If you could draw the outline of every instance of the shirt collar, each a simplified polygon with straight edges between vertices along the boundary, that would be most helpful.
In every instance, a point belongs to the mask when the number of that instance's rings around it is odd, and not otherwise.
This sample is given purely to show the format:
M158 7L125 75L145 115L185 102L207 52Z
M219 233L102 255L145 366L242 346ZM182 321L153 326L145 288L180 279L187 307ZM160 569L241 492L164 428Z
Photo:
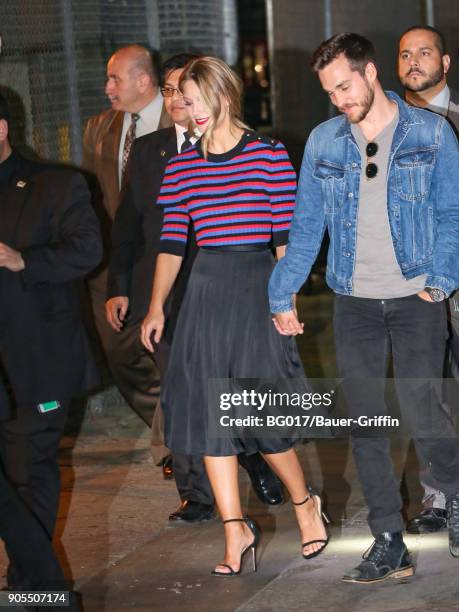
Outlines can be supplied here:
M432 98L426 108L430 110L441 114L445 116L447 115L449 106L450 98L450 90L447 84L434 98Z
M185 133L188 129L188 127L184 127L176 123L174 124L178 136L185 134Z
M144 122L148 125L156 120L157 121L162 111L163 97L159 91L153 100L137 113L139 115L139 119Z

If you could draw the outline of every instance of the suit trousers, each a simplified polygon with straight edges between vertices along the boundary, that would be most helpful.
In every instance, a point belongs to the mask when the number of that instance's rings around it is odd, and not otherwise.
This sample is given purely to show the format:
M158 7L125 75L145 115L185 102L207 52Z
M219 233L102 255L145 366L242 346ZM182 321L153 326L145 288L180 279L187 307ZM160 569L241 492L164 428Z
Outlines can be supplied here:
M157 357L153 358L143 347L140 340L140 321L132 322L128 321L121 332L115 332L107 322L105 312L105 294L100 287L99 278L94 282L90 282L89 286L95 324L106 360L116 385L127 402L139 416L151 411L152 399L157 391L160 377L160 368ZM151 444L153 459L157 465L171 453L164 443L164 433L162 409L158 400L154 414L151 428L152 434Z
M2 422L0 429L2 436L1 452L6 476L26 505L37 518L51 539L54 533L58 510L60 493L60 473L57 458L60 440L62 436L69 407L69 401L64 399L56 410L44 413L39 412L37 406L18 406L12 418Z
M421 457L422 469L420 479L422 485L424 489L424 494L422 502L425 507L432 507L441 509L445 509L446 505L446 499L443 493L438 489L438 484L434 487L429 485L426 481L426 476L428 479L428 473L429 469ZM457 378L457 374L459 366L459 335L453 326L450 324L450 337L448 343L448 359L447 376ZM449 300L450 305L453 300Z
M459 440L455 437L443 437L444 433L451 435L447 418L442 418L442 404L436 399L440 390L447 335L446 309L443 303L430 303L415 295L403 298L383 300L337 295L335 299L334 327L336 352L339 376L344 379L344 392L351 418L360 415L384 415L387 411L384 396L389 356L391 352L398 399L403 420L411 430L415 429L414 441L417 453L425 464L429 466L433 485L437 484L446 497L459 493ZM390 453L390 440L386 437L359 437L358 433L352 437L353 456L369 510L368 521L374 537L383 532L397 532L403 529L399 483L394 473ZM438 380L437 396L431 396L431 386L424 383L428 379ZM435 438L435 429L440 434ZM354 384L345 383L352 380Z

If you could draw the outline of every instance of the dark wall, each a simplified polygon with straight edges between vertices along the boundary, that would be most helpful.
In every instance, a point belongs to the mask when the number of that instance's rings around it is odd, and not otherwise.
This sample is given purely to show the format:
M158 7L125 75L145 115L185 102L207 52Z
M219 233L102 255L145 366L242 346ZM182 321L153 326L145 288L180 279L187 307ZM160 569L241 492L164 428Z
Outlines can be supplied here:
M321 90L316 77L310 72L309 63L312 52L326 37L324 12L325 0L267 0L268 14L271 9L271 39L272 49L271 66L273 85L274 128L279 137L285 141L297 166L301 159L304 143L311 129L329 116L329 106L327 97ZM421 0L386 0L382 1L368 0L331 0L332 18L332 35L344 31L355 31L371 39L376 48L381 80L385 88L401 91L396 74L396 61L399 36L406 28L419 23L425 23L425 2ZM459 80L459 3L446 0L436 0L435 5L435 24L446 34L452 57L452 67L448 81L455 87Z
M448 0L435 0L435 26L442 31L446 38L449 52L451 59L451 67L448 76L448 83L454 88L459 89L459 2Z

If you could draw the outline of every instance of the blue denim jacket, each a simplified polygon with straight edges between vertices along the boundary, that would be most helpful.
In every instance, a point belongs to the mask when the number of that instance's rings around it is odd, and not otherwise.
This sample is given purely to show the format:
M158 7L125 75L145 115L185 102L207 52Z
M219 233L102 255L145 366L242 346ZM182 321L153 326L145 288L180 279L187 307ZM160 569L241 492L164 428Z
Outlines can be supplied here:
M395 130L389 159L387 185L388 217L395 254L403 276L408 279L427 273L426 286L441 288L448 296L459 284L459 146L452 129L443 117L428 111L411 107L392 92L386 92L389 97L397 102L399 109L399 120ZM352 295L355 262L360 179L362 162L359 149L350 129L350 124L345 116L339 116L321 124L312 131L305 148L297 194L296 206L285 257L277 265L268 284L271 312L284 312L292 309L292 294L298 292L307 277L319 251L326 227L330 238L326 275L327 283L336 293Z

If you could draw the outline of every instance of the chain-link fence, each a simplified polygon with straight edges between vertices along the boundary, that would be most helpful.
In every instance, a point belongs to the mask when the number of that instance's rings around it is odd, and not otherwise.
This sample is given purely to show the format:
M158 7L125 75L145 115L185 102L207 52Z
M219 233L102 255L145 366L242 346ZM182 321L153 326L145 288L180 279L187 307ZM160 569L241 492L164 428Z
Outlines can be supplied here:
M87 118L108 106L104 93L106 60L118 47L133 43L144 44L166 55L192 49L222 57L231 64L237 60L236 0L39 0L0 0L0 34L2 42L2 53L0 57L0 87L9 100L12 113L12 141L23 148L25 143L43 158L80 163L82 128Z

